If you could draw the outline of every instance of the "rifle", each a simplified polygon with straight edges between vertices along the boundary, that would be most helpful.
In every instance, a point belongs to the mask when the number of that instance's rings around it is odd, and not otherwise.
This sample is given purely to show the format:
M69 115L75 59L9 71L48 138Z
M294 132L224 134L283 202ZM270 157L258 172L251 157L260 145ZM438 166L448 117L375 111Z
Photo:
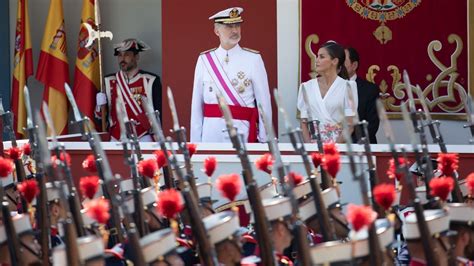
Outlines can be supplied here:
M425 98L422 93L421 88L417 85L416 91L424 112L430 132L434 143L438 143L441 151L441 153L447 154L447 149L442 136L440 129L440 121L437 120L435 121L432 120ZM458 179L458 174L455 170L455 176L450 177L454 180L454 188L451 193L452 198L453 202L460 202L458 203L464 202L461 190L459 186ZM434 126L434 125L436 125L436 130Z
M409 172L406 162L403 167L399 170L404 172L408 191L410 200L411 200L414 208L417 219L418 228L419 230L424 252L427 265L439 265L439 262L436 257L434 251L434 245L432 242L432 237L424 216L424 210L421 203L420 199L416 195L415 187L412 176ZM415 132L412 123L410 123L409 115L405 105L403 103L401 106L403 117L415 154L417 158L417 162L422 160L419 160L418 152L418 148L416 143ZM405 150L402 146L401 150L404 158L407 159Z
M347 129L348 125L346 119L343 119L343 129L342 133L346 143L347 151L347 155L349 158L351 172L353 176L353 180L359 181L360 189L362 197L363 204L367 206L371 206L371 202L368 197L367 184L365 176L362 172L357 173L356 165L354 160L352 146L352 139ZM382 265L384 260L381 251L380 243L377 235L375 223L372 223L368 228L368 234L369 248L371 251L369 257L370 265ZM372 201L374 201L374 197L372 196ZM374 207L377 204L373 203Z
M298 256L298 260L301 265L309 265L312 263L309 251L309 245L307 237L307 232L304 224L299 218L298 203L293 192L294 186L295 186L294 181L290 177L286 183L284 178L287 174L286 168L282 160L281 155L275 135L273 127L270 121L267 120L265 113L261 105L259 103L258 107L267 133L268 145L274 159L274 166L277 170L279 179L283 192L283 196L288 197L290 200L292 208L291 224L292 230L296 240Z
M318 148L319 153L324 154L323 143L321 138L320 127L320 122L317 118L313 118L311 104L310 106L309 100L305 86L302 83L302 89L303 97L305 104L307 108L308 124L308 129L312 136L311 138L316 140ZM324 189L330 188L332 185L332 180L320 164L320 170L322 185L321 183L321 188Z
M9 203L5 196L3 185L0 178L0 194L1 208L3 219L4 228L7 238L7 242L10 258L10 263L12 266L23 265L22 258L20 251L20 247L19 238L17 234L13 223L11 214L10 212Z
M114 215L119 216L117 212L120 208L127 223L125 227L128 241L130 245L131 261L136 265L145 265L145 260L139 241L139 235L135 224L126 204L124 204L124 199L122 195L114 193L114 189L117 185L117 181L121 178L118 176L113 176L108 159L99 141L97 134L94 129L88 126L88 130L91 136L92 147L97 157L98 164L102 168L97 168L103 171L103 176L105 179L105 186L104 195L108 193L111 206L110 210L111 212L111 218L114 219ZM117 217L113 224L116 227L111 229L120 230L120 219ZM124 237L119 230L118 237Z
M368 163L368 167L369 179L371 191L379 184L379 180L372 154L369 135L368 130L368 123L366 120L360 121L358 116L358 112L355 109L353 105L350 105L354 108L353 111L355 115L356 124L355 128L358 128L358 130L363 132L360 137L360 141L364 144L364 152L366 159ZM375 197L371 197L371 204L373 208L377 213L379 217L385 217L385 214L381 207L375 202ZM347 91L350 102L354 102L354 98L348 82L346 87L348 87ZM364 180L365 183L365 177Z
M105 155L104 151L103 151L97 136L89 125L90 119L84 116L83 118L77 106L76 102L69 85L65 82L65 91L72 108L75 121L71 123L78 124L82 135L88 142L93 152L96 161L97 171L100 178L103 182L102 187L103 194L105 198L110 200L111 205L110 212L111 218L108 222L108 226L110 233L109 240L111 245L114 246L118 243L123 243L123 235L121 227L120 216L118 211L119 205L115 205L114 199L115 199L114 185L108 185L108 183L116 182L115 178L112 174L110 167L106 161L101 155Z
M417 155L417 166L423 169L423 174L425 178L426 190L426 195L427 199L431 198L429 186L429 183L433 177L433 168L430 155L428 151L428 146L425 133L423 124L421 121L419 126L418 123L418 113L415 108L415 102L413 96L411 84L406 70L404 70L403 75L404 82L408 93L408 103L410 111L409 118L412 122L414 132L418 133L420 139L420 143L422 148L423 157L419 159ZM424 159L426 163L424 168L422 164Z
M14 114L9 111L5 112L3 106L2 102L0 97L0 115L2 119L5 131L7 131L11 141L11 146L15 148L19 146L17 144L15 131L13 128L13 120ZM26 180L26 176L22 159L20 158L14 160L17 179L20 183ZM21 204L22 208L20 213L27 212L27 203L23 197L21 197Z
M318 214L318 219L321 229L320 231L322 235L325 242L328 241L335 240L336 238L333 232L335 232L333 226L330 222L329 214L325 205L324 204L321 188L318 182L316 177L313 173L312 168L307 152L305 148L301 130L297 127L293 129L285 111L280 103L279 95L277 89L274 89L274 98L278 109L283 118L286 128L286 133L289 137L295 152L301 156L303 161L304 166L309 179L314 199L315 206Z
M36 118L38 125L38 141L39 139L38 147L41 161L38 161L39 165L43 168L48 176L52 179L51 182L56 189L59 189L59 192L61 204L64 208L66 213L66 218L63 224L65 231L65 241L68 265L79 266L79 251L76 240L77 238L77 233L76 228L73 223L72 215L66 197L64 186L64 182L60 182L61 184L59 188L57 188L55 180L57 179L51 162L49 149L45 133L45 128L44 124L38 112ZM56 146L57 157L59 155L58 143L55 137L54 127L47 105L43 101L43 113L53 136L53 142ZM66 164L59 157L60 165Z
M138 231L142 237L149 233L147 224L145 220L145 216L143 202L140 191L141 188L140 179L137 168L137 162L132 150L129 155L128 146L129 140L126 133L125 128L127 126L126 122L130 122L127 115L122 103L118 102L116 104L116 111L119 124L121 131L121 135L120 140L122 144L126 163L130 166L133 183L134 188L132 192L134 203L135 211L133 215L134 220L137 227ZM134 129L133 125L131 125L133 128Z
M154 135L164 150L168 165L173 166L179 182L182 186L181 192L184 197L186 214L183 218L189 221L189 224L193 223L191 227L193 235L196 239L198 244L198 250L199 256L203 265L218 265L218 263L214 248L210 244L204 225L199 213L199 207L197 202L198 196L193 191L189 184L189 180L184 180L190 176L185 177L182 172L179 166L175 155L173 149L169 149L171 156L168 155L168 149L166 149L166 141L160 124L159 124L151 103L146 98L142 98L142 103L144 104L147 116L152 127Z
M47 125L51 133L54 151L58 159L59 163L59 167L64 171L65 175L65 179L68 189L68 195L63 195L65 196L65 200L68 204L68 209L70 213L75 224L76 231L76 235L80 237L85 236L84 224L82 216L80 212L81 210L81 205L78 193L73 181L73 179L69 165L60 159L62 155L66 156L66 152L63 145L58 143L52 119L47 105L44 101L42 107L44 117ZM42 142L41 138L39 141Z
M257 240L260 248L262 265L275 265L275 260L268 228L269 223L265 215L262 200L258 186L253 174L252 167L247 152L244 140L242 134L239 134L234 126L233 119L229 108L222 94L218 91L216 94L218 103L226 123L227 130L234 148L241 162L242 168L242 174L246 187L248 197L255 219L255 228Z
M187 143L186 138L186 129L180 126L177 112L172 91L168 86L167 92L168 100L173 120L173 130L176 135L176 140L181 151L182 151L184 158L186 173L187 177L185 178L188 180L190 187L193 191L195 196L199 197L195 180L195 177L193 172L193 168L191 162L191 157L188 149L186 143Z
M34 126L33 120L34 122L28 89L25 85L24 90L25 105L27 113L27 131L34 160L38 163L36 178L40 191L37 201L38 210L38 228L41 228L40 233L41 259L43 265L48 265L50 262L50 231L49 212L45 182L45 170L42 164L40 163L42 160L39 148L39 131L38 126ZM51 158L49 154L47 158Z

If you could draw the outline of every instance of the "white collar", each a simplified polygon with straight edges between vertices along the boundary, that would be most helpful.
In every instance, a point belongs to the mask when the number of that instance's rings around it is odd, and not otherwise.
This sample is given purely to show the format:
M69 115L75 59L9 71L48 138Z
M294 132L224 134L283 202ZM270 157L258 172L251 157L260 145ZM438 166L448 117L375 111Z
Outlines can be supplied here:
M352 81L356 81L357 77L357 74L354 74L352 77L351 76L349 80Z
M240 44L236 44L234 47L228 50L225 49L221 46L218 47L218 49L216 49L216 53L219 58L223 58L223 57L227 56L231 57L243 49L238 45Z

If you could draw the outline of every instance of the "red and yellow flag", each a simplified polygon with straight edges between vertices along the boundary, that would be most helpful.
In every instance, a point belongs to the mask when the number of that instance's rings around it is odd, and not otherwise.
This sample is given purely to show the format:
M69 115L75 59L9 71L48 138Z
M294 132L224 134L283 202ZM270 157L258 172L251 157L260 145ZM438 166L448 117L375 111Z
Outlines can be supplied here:
M23 127L26 127L26 111L24 102L23 89L27 82L28 77L33 74L33 66L31 42L29 26L28 7L28 0L18 0L17 21L16 25L15 46L13 64L12 90L11 103L12 111L14 115L14 129L20 139L24 133Z
M45 85L43 96L43 100L48 103L56 132L60 135L67 133L68 109L68 101L65 93L64 84L69 82L69 77L66 47L66 36L62 0L51 0L44 34L42 42L36 78Z
M94 0L83 0L83 5L82 9L81 22L78 41L77 54L75 66L75 75L73 91L79 108L84 115L90 118L94 118L95 98L96 94L99 90L100 86L99 59L99 53L96 41L89 49L85 47L89 36L87 30L82 23L88 23L95 29L95 9Z

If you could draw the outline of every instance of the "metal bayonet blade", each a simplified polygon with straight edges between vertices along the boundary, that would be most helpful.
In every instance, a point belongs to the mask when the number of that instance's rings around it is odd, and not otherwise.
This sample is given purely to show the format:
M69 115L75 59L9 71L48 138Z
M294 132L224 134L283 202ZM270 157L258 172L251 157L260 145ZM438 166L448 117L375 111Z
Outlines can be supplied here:
M176 106L175 104L174 97L172 91L170 87L168 87L167 90L167 94L169 105L171 111L173 122L173 129L175 130L179 130L180 128L177 112Z
M27 86L25 86L24 89L24 96L25 106L27 114L27 122L26 120L27 126L28 128L32 128L34 127L33 122L34 121L33 119L32 108L29 95L29 90Z
M291 123L287 114L281 103L281 100L277 89L274 89L273 92L274 98L277 105L277 108L281 115L282 115L285 125L285 126L289 133L292 129Z
M225 120L227 128L228 131L229 129L229 136L232 137L236 135L237 131L234 126L233 119L231 112L224 97L220 91L217 91L216 94L217 100Z
M424 113L426 117L426 120L430 122L432 121L432 119L429 108L428 108L425 96L423 95L421 87L418 84L416 87L416 92L419 100L422 106Z
M381 100L379 99L377 99L376 103L378 115L385 135L388 140L393 143L395 142L394 137L394 135L389 121L386 113L385 108Z
M0 98L0 115L3 115L5 112L3 105L3 100L4 99Z
M357 124L360 120L359 119L358 112L356 107L355 98L352 92L352 89L348 81L346 83L346 92L348 96L349 101L349 105L352 110L354 114L354 119L353 124ZM343 111L343 117L345 117L345 113Z
M54 124L52 118L47 104L43 100L42 109L43 113L46 123L47 127L49 128L50 134L52 138L54 143L57 143L57 136L55 130Z
M37 138L38 143L39 157L41 160L44 168L45 170L48 166L52 164L51 160L51 156L46 136L46 129L43 121L39 112L37 112L35 117L37 122L38 128L38 140Z
M466 114L466 119L468 123L468 125L472 125L474 121L474 104L470 94L469 96L469 93L464 101L463 101L465 106Z
M120 139L122 142L127 140L127 136L126 132L127 132L125 124L125 120L128 120L128 116L127 118L125 114L126 113L124 109L123 110L123 106L118 100L116 103L116 109L117 117L119 122L120 130Z
M79 110L77 105L73 94L71 89L67 83L65 83L64 86L67 97L70 103L73 110L74 117L76 121L76 122L82 120L82 116Z
M407 102L405 102L401 104L401 107L403 119L409 136L410 141L412 145L416 145L417 143L416 139L415 130L413 126L413 124L410 118L410 115L408 111L406 106Z
M311 106L309 102L309 99L306 88L305 87L303 83L302 85L302 89L303 99L306 107L306 111L308 119L308 121L313 121L312 110Z
M404 70L403 73L403 78L405 86L407 91L409 108L410 112L414 112L416 111L414 98L410 81L408 74L406 70Z

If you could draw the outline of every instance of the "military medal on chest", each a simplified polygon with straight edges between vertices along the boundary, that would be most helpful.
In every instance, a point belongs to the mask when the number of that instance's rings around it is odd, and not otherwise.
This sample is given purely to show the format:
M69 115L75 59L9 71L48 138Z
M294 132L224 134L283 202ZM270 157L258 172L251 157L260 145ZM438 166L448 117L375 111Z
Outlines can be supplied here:
M141 99L143 92L143 87L132 87L131 89L130 87L131 94L132 92L133 97L138 104L141 105Z

